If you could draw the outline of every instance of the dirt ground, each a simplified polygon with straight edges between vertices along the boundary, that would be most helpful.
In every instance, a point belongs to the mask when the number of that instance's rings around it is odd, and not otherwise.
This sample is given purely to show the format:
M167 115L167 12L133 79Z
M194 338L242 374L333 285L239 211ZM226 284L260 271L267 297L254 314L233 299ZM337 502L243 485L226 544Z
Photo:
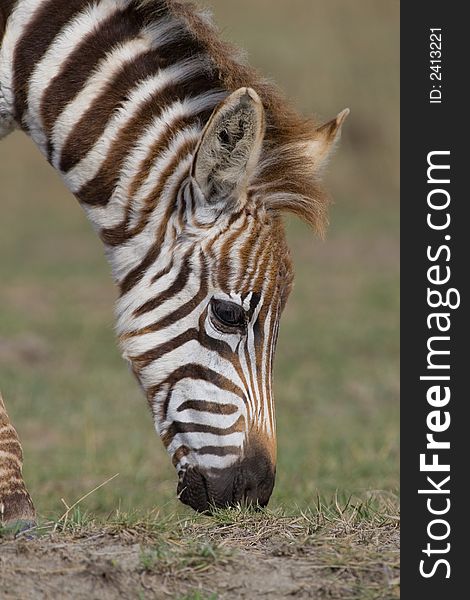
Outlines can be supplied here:
M222 600L267 598L275 600L283 598L314 599L391 599L399 597L398 568L399 535L396 524L391 521L375 527L368 522L351 524L343 520L323 528L303 517L275 521L250 523L184 524L186 536L177 527L169 534L167 528L151 532L144 526L105 529L89 528L71 533L50 533L34 538L4 538L0 542L0 597L5 600L37 600L54 598L81 600L104 600L117 598L199 600Z

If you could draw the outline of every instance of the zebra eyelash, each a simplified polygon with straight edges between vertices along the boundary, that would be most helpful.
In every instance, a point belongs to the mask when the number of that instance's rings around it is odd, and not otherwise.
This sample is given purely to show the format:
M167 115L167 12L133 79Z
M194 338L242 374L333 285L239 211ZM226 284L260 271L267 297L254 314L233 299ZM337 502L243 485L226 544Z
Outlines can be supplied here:
M210 304L210 312L212 324L222 333L227 333L232 334L237 332L243 334L246 332L248 321L248 316L243 306L237 303L232 301L213 298Z

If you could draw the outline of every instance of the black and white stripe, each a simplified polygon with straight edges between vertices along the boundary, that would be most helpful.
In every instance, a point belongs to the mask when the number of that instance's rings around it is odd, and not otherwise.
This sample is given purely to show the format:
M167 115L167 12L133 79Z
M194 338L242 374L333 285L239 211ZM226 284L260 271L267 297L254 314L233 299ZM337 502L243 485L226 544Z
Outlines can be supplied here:
M290 285L290 263L279 218L266 210L248 190L249 176L241 187L241 172L235 174L238 196L210 199L195 174L195 152L214 108L219 107L220 128L237 111L251 110L259 126L258 138L249 139L240 160L234 145L232 170L255 169L259 156L263 124L262 106L254 91L232 95L212 61L208 48L191 32L185 20L168 10L168 2L141 3L130 0L19 0L11 6L0 50L0 135L8 133L14 124L26 130L80 202L103 241L121 294L117 304L118 334L125 358L129 360L149 400L157 428L179 472L194 464L203 469L225 469L244 457L253 438L275 464L275 429L271 374L281 308ZM246 316L245 329L229 331L218 323L211 308L214 298L241 306Z

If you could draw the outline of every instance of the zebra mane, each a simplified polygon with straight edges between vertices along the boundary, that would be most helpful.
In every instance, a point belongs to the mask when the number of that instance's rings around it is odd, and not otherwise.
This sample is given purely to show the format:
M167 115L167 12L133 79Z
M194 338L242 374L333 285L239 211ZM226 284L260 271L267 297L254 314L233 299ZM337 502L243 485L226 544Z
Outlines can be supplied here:
M247 64L244 52L221 39L219 32L213 23L211 13L198 7L194 3L177 0L136 0L138 8L149 23L158 18L167 17L177 18L197 41L198 45L206 50L211 68L224 89L230 92L244 86L251 87L256 90L262 100L266 113L267 129L260 162L251 184L251 192L254 198L260 200L269 211L293 213L311 225L320 235L324 232L327 222L328 197L320 183L321 166L316 159L313 151L319 131L318 123L301 116L293 109L277 86L263 77L253 68Z

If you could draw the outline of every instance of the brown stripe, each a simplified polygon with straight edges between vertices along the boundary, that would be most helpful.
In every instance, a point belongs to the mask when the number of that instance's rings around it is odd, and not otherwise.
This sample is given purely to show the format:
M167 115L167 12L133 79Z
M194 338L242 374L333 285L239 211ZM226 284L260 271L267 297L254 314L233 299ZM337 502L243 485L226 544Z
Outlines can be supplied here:
M275 432L274 404L274 400L272 394L272 376L273 368L272 359L273 359L277 344L279 331L279 324L280 314L279 309L274 313L273 323L270 329L269 335L269 339L267 347L268 351L268 355L266 365L267 390L268 396L267 400L269 404L269 420L271 431Z
M257 386L260 399L263 398L262 382L265 377L267 382L267 388L270 383L271 373L262 373L262 354L264 342L264 326L266 321L270 306L272 306L272 313L270 327L268 335L267 351L269 353L272 342L273 329L275 325L276 312L275 305L279 300L275 295L277 291L278 281L277 275L278 269L278 263L273 256L268 266L264 271L264 274L269 283L267 288L264 293L264 303L261 309L254 327L255 343L254 342L255 352L255 357L257 368ZM261 402L260 411L261 420L264 421L265 415L265 411L264 402ZM269 414L268 417L273 428L272 410L268 409Z
M192 340L197 340L201 346L211 351L216 352L224 359L229 360L246 389L248 389L248 385L237 352L232 350L229 344L221 340L217 340L206 334L204 324L207 317L207 309L201 313L199 320L199 330L191 329L177 337L137 357L132 359L137 373L138 372L166 354ZM120 338L123 340L129 337L135 337L139 333L133 332ZM154 390L149 393L152 398L156 391ZM139 332L141 334L148 333L147 329ZM168 395L168 401L171 396L172 388Z
M174 256L172 256L171 260L168 266L157 273L152 279L151 283L153 284L161 278L166 275L170 273L173 268L174 264Z
M259 404L255 404L255 412L262 419L264 415L264 406L262 385L263 375L261 371L262 362L263 330L265 318L272 298L269 292L273 287L273 280L272 273L265 268L266 264L265 262L266 258L271 259L271 247L268 242L264 247L260 260L256 266L260 270L255 281L251 281L251 290L259 290L262 288L264 281L268 281L268 287L263 296L263 305L258 316L257 321L253 324L254 346L254 364L256 368L256 380L255 380L249 348L247 343L244 350L245 354L245 360L248 368L250 387L252 391L252 399L259 398ZM276 281L276 277L274 277L274 285ZM255 396L255 390L258 390ZM274 259L271 264L275 263Z
M129 196L133 197L148 176L152 168L178 134L183 130L199 122L203 122L209 118L212 109L207 109L191 115L179 117L172 124L166 124L166 128L163 134L159 136L155 142L150 148L146 158L138 172L129 186Z
M12 474L16 474L18 478L21 478L21 471L22 461L16 456L11 456L0 456L0 463L2 468L11 475Z
M262 415L264 408L262 389L260 385L263 375L260 371L262 363L260 353L262 346L263 330L262 326L264 321L271 298L265 290L263 298L263 306L253 327L255 356L253 357L256 368L257 377L255 381L251 358L248 344L244 347L245 361L248 369L250 389L253 391L251 396L253 400L258 396L260 404L255 405L255 412ZM256 266L258 270L258 274L254 282L251 276L247 288L243 293L248 293L249 289L254 290L261 290L265 281L272 282L272 273L267 271L265 261L270 260L272 250L269 238L264 245L261 241L258 246L262 249L261 253L257 255ZM255 396L254 392L257 387L258 394Z
M161 244L154 244L149 250L141 263L126 276L120 285L120 296L124 295L134 287L142 278L147 270L157 259L161 250Z
M58 168L63 172L69 172L91 149L104 132L107 122L127 97L139 81L156 74L162 65L154 51L147 51L123 66L121 71L116 74L108 83L106 87L80 119L64 143Z
M202 433L213 434L219 436L226 436L238 432L243 432L245 429L245 417L240 416L236 423L227 428L220 428L203 424L187 423L176 421L174 421L167 431L162 437L163 442L167 447L177 434L186 433Z
M162 220L156 237L156 241L149 250L140 264L126 275L126 276L119 285L120 291L120 296L122 296L129 292L142 278L148 269L157 259L159 257L164 240L169 220L175 209L175 204L171 201Z
M235 446L206 446L195 450L198 455L212 455L222 457L229 455L239 455L241 452L241 447Z
M2 3L0 7L0 44L1 44L6 28L7 23L8 19L14 8L18 0L2 0Z
M172 393L175 385L180 381L184 379L199 380L208 382L220 389L234 394L241 398L246 405L246 398L243 390L230 380L224 376L208 368L198 364L190 363L183 366L177 369L163 382L148 390L148 398L152 399L166 384L171 386L161 409L163 420L166 420L168 408Z
M172 461L174 467L176 467L183 457L184 457L190 454L190 449L184 445L179 448L176 451L173 456Z
M155 348L142 354L137 357L131 359L138 372L153 362L159 359L166 354L182 346L190 341L198 339L198 329L189 329L182 334Z
M268 280L267 264L271 260L272 248L268 237L265 244L261 246L261 252L256 258L255 271L252 275L255 279L248 282L246 292L253 290L261 290L265 281ZM266 299L266 291L263 300L269 304L270 298Z
M196 194L194 181L192 177L189 181L189 184L190 188L189 193L191 204L191 205L187 210L190 208L190 212L193 218L196 210L196 204L195 200ZM192 166L193 170L194 166ZM194 158L193 161L194 163Z
M263 238L260 238L260 228L254 218L252 220L252 232L247 237L239 252L239 276L236 283L236 289L240 289L245 278L247 276L249 267L251 260L256 253L259 253L264 246ZM256 265L256 259L254 259L254 264Z
M194 57L201 52L200 45L194 42L189 43L188 34L183 31L177 32L177 23L175 29L175 40L166 44L159 48L145 52L123 67L122 71L115 76L108 84L106 88L82 117L64 144L59 168L62 172L66 172L73 168L90 150L103 133L107 123L113 114L129 96L138 83L149 77L153 76L160 70L168 67L190 57ZM205 61L201 57L201 71ZM220 85L219 79L213 79L216 84Z
M266 317L266 314L261 314L265 311L263 306L257 319L253 326L254 347L256 370L256 376L257 396L260 402L260 406L258 408L258 413L262 423L264 420L265 406L263 390L263 385L264 374L262 370L262 356L264 337L264 325Z
M118 45L123 43L138 35L143 24L135 18L136 14L133 8L127 8L114 14L101 23L98 29L95 25L61 66L59 73L52 79L43 97L41 108L42 118L45 132L49 136L56 120L68 103L80 92L90 75L101 60Z
M175 280L170 287L165 290L152 299L148 301L139 308L135 310L133 314L135 317L139 317L153 310L168 300L178 295L185 287L189 279L189 277L192 271L190 263L194 248L192 247L186 254L184 257L182 266Z
M229 289L229 283L233 270L231 256L231 250L234 242L239 238L241 233L246 229L247 221L247 216L245 215L242 221L226 238L220 249L219 255L218 280L220 288L228 292L232 290Z
M179 321L189 315L202 301L206 296L208 291L207 272L207 267L205 259L201 252L201 267L202 267L200 287L197 295L176 310L162 318L156 322L146 327L129 333L124 336L124 339L158 331L167 327Z
M218 340L210 336L206 333L204 324L207 316L207 310L201 314L199 322L199 342L204 348L218 353L223 358L230 361L245 388L248 389L248 383L246 379L245 374L240 363L240 358L238 354L238 347L233 351L230 345L221 340Z
M1 394L0 395L0 447L0 451L8 453L5 455L0 455L0 463L2 470L0 478L0 526L13 520L34 518L34 509L30 498L24 484L21 472L22 460L23 459L21 445L16 432L10 422Z
M22 459L22 452L20 443L18 439L13 434L13 432L9 431L7 437L1 437L5 434L0 433L0 451L7 452L17 457L20 462Z
M180 232L184 229L186 223L187 207L187 195L188 187L192 190L191 184L191 180L186 179L184 187L182 183L182 185L179 192L179 196L178 200L179 204L179 208L177 216L177 220Z
M102 206L107 204L118 181L121 169L126 158L138 138L142 136L153 120L161 115L165 109L180 99L187 97L196 97L204 93L217 89L216 83L201 73L196 73L187 80L179 83L171 82L164 88L146 100L140 107L114 141L97 175L80 189L76 195L82 203L95 206Z
M272 300L273 294L277 287L277 277L276 273L277 267L277 262L275 257L270 264L270 271L263 269L265 277L270 283L264 293L263 304L261 308L256 321L253 325L254 349L255 355L256 373L257 377L256 382L258 397L260 400L260 405L258 411L262 423L264 421L265 411L263 389L263 380L266 380L266 388L268 389L270 376L262 370L264 340L264 327ZM271 334L274 323L274 310L273 312L270 327ZM269 353L270 344L268 340L267 348Z
M13 83L15 100L14 108L16 121L21 124L27 105L27 99L30 79L35 68L44 55L56 36L75 15L92 2L88 0L69 0L65 2L61 0L47 0L27 26L15 49L13 64L14 79Z
M183 412L187 410L191 410L199 412L204 412L221 415L230 415L235 414L239 410L237 406L233 404L218 403L202 400L190 400L186 401L178 407L177 412Z
M194 142L187 141L184 145L175 155L166 169L160 174L157 186L149 193L148 197L144 200L139 222L132 230L128 231L128 225L131 213L132 203L132 197L129 197L128 204L126 208L126 215L123 222L112 228L103 229L100 233L100 237L105 244L111 246L117 246L122 244L143 231L160 199L169 179L174 173L179 163L184 159L186 154L194 147ZM176 208L177 197L180 187L188 175L185 171L173 187L173 200L169 202L168 209L166 214L167 218L161 223L159 231L163 231L164 237L168 221ZM163 237L160 242L163 243Z
M205 245L206 252L208 252L211 258L215 258L213 247L219 238L225 234L230 230L232 226L240 217L244 212L243 208L237 212L233 212L227 222L223 230L220 230L215 236L211 237L210 241ZM204 230L209 230L213 229L213 223L203 223L199 221L193 216L192 223L191 224L199 229ZM193 201L192 206L193 215L196 213L194 202ZM222 214L222 212L218 215Z
M153 362L159 359L166 354L182 346L190 341L197 340L202 347L217 353L223 358L231 361L234 368L245 386L246 383L243 371L240 364L238 355L234 353L229 345L221 340L217 340L207 335L204 330L204 323L207 316L207 310L204 310L199 319L199 329L192 328L163 344L136 357L131 358L133 364L136 372L139 372Z
M253 410L253 415L255 419L259 408L256 403L256 397L254 393L254 380L252 367L250 354L248 346L246 342L243 350L245 355L245 362L248 372L248 384L247 388L249 391L249 395L254 405Z
M17 4L18 0L2 0L2 4L0 8L0 11L6 20L8 18Z

